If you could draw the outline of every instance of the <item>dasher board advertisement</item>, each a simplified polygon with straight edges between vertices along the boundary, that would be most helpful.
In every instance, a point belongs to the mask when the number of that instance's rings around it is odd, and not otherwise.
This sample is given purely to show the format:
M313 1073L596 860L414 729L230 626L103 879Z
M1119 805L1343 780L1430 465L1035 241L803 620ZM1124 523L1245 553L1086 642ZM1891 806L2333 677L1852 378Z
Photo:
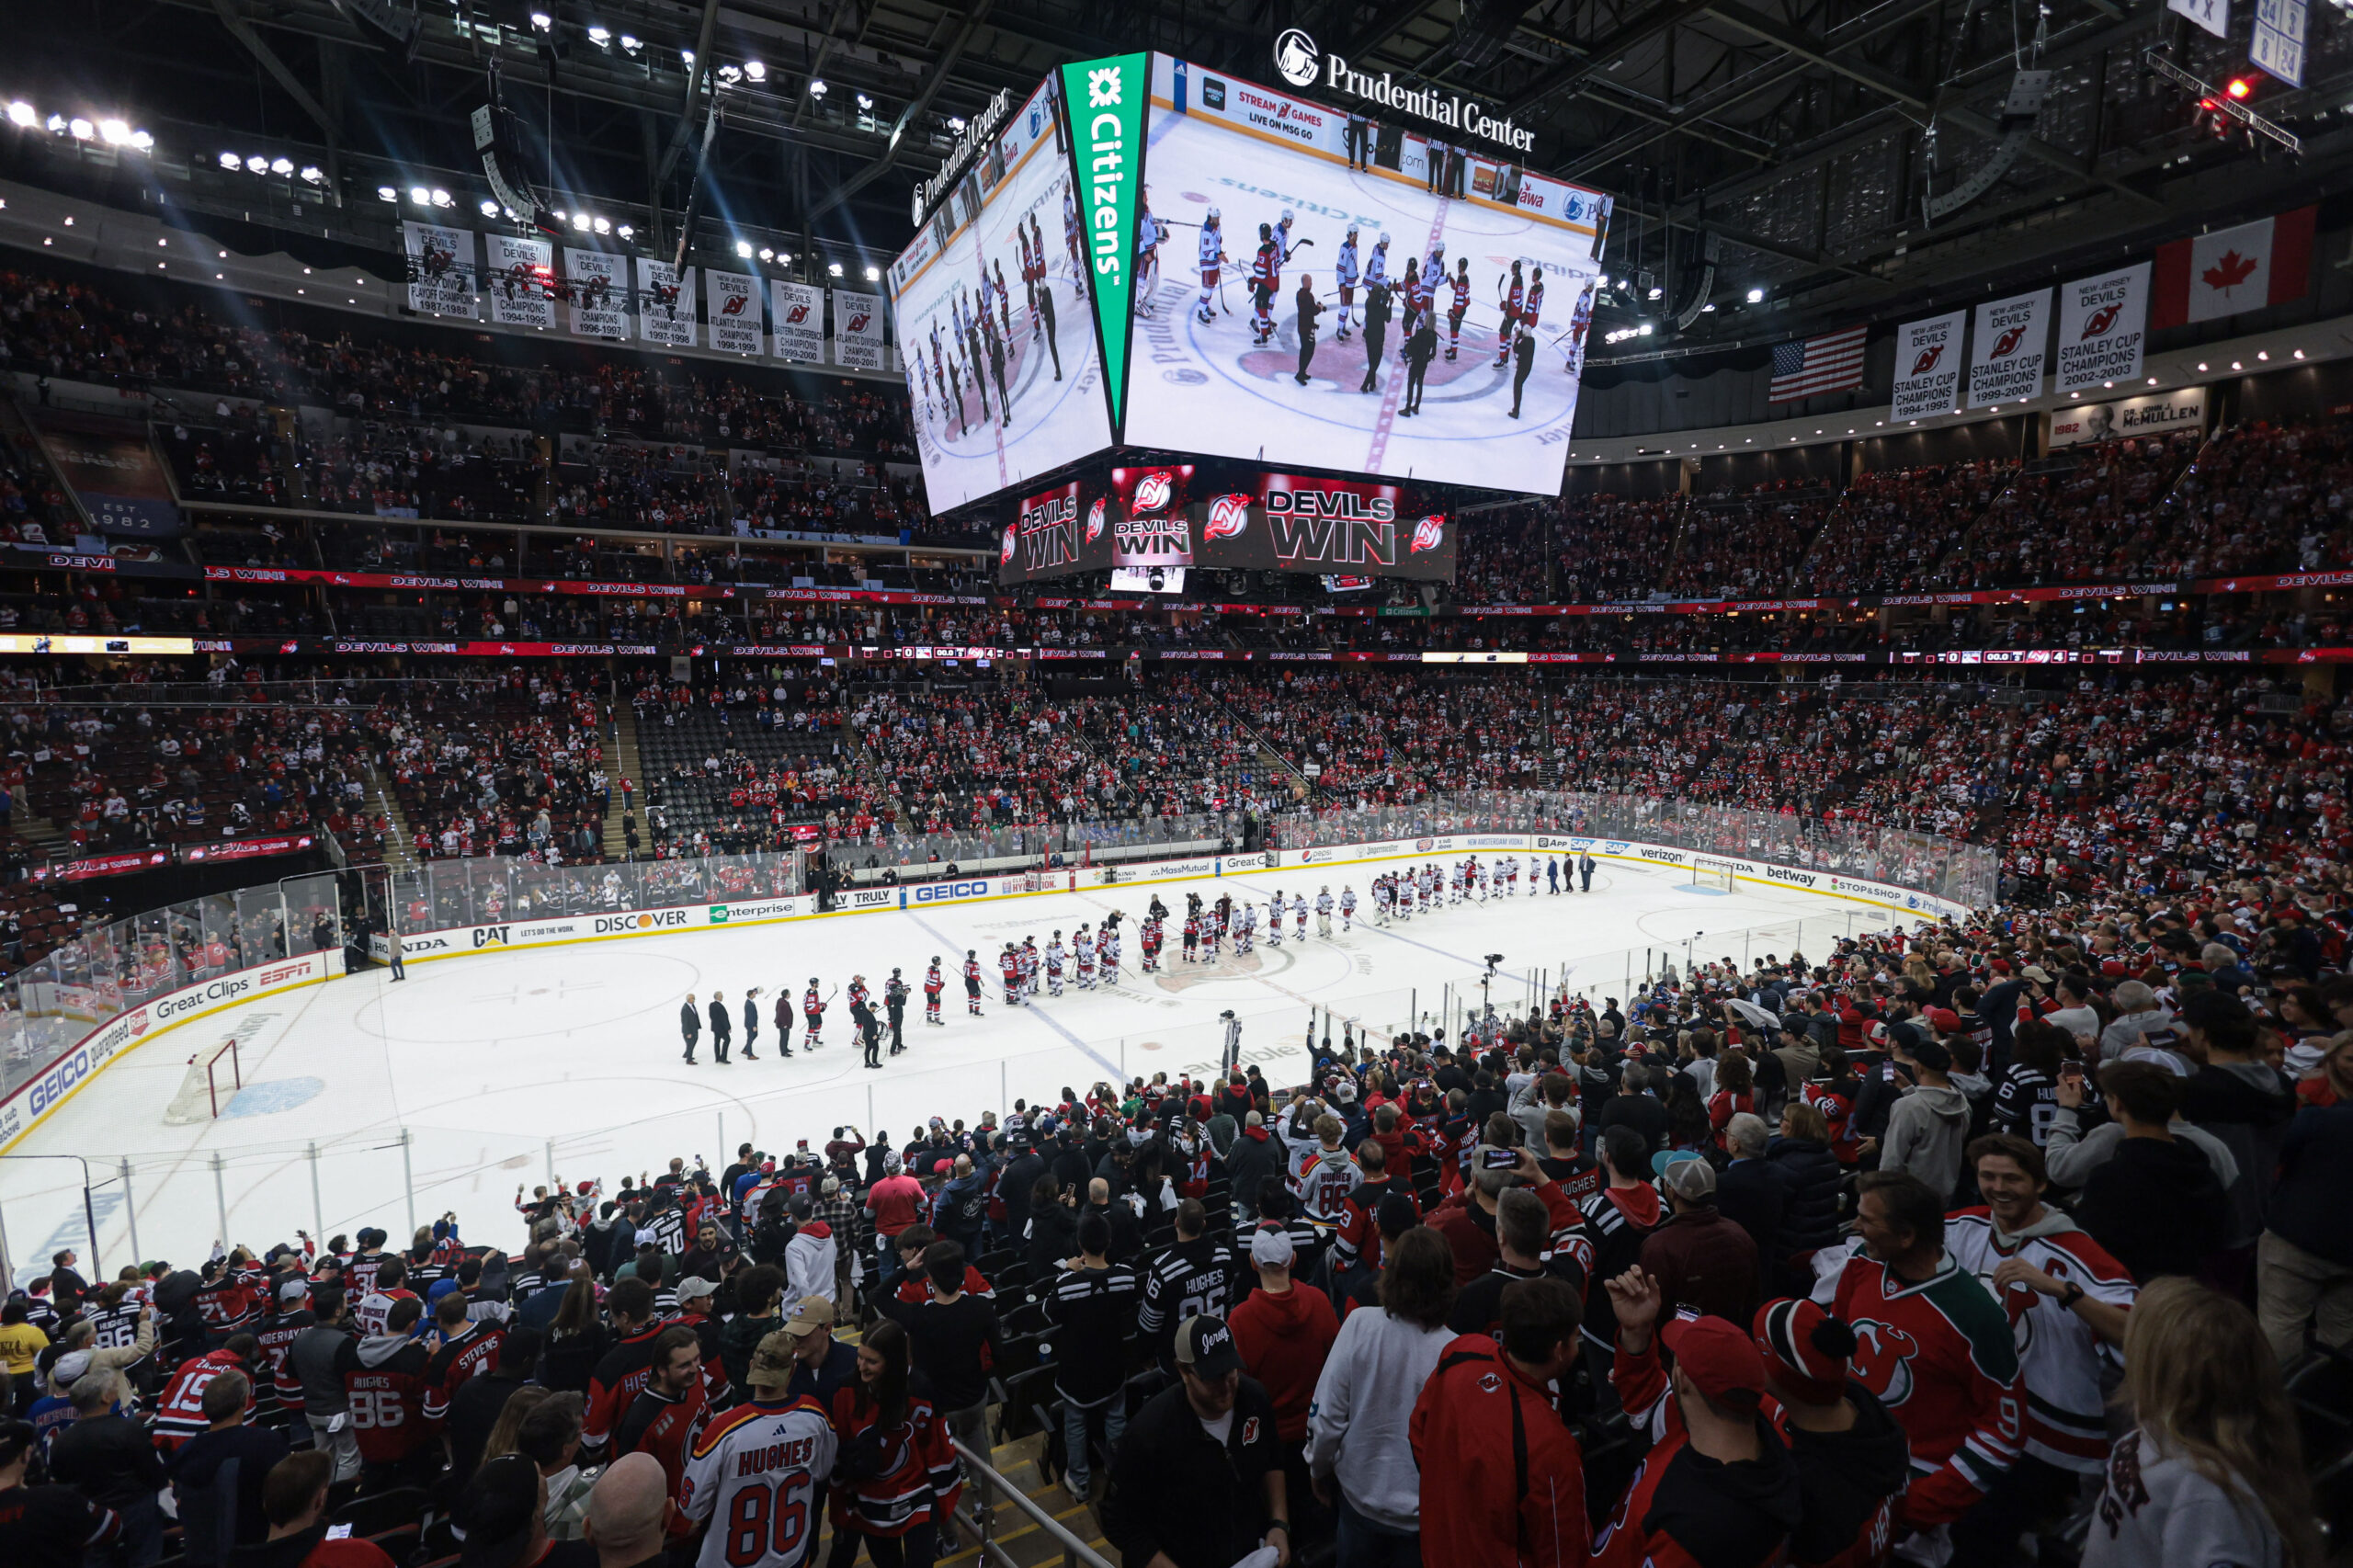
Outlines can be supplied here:
M1125 445L1207 453L1261 462L1555 495L1561 487L1609 199L1591 191L1540 180L1474 151L1440 182L1386 167L1350 168L1343 110L1186 61L1154 55L1142 243L1121 437ZM1433 336L1419 395L1409 385L1407 319L1425 298ZM1301 312L1303 284L1318 310Z
M1007 120L890 268L889 286L931 511L938 514L1034 479L1110 445L1111 435L1089 301L1076 196L1050 90L1043 84Z

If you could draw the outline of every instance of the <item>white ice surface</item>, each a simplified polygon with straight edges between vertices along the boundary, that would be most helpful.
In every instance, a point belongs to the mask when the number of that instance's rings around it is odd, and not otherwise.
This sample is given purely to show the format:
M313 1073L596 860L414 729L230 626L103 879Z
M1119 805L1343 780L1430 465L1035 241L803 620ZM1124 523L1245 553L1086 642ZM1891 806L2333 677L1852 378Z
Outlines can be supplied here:
M1211 966L1182 963L1173 921L1162 975L1140 976L1136 939L1127 939L1125 984L1006 1009L991 966L983 1018L968 1017L956 964L970 947L989 960L1003 941L1070 930L1117 907L1139 918L1154 893L1181 916L1187 889L1264 899L1268 891L1365 890L1374 867L1358 866L1061 893L413 962L400 984L373 970L200 1019L122 1053L0 1162L0 1215L19 1275L72 1244L92 1275L77 1163L12 1155L84 1155L101 1183L128 1157L140 1258L200 1259L217 1235L224 1200L231 1241L263 1247L324 1221L326 1235L374 1223L401 1237L413 1214L420 1223L454 1210L469 1240L520 1244L510 1204L517 1184L635 1175L699 1153L719 1166L746 1140L773 1153L805 1139L820 1150L837 1123L904 1138L929 1115L964 1119L1122 1076L1204 1070L1215 1062L1223 1008L1244 1017L1245 1052L1279 1085L1302 1077L1310 1011L1388 1032L1419 1012L1431 1024L1475 990L1484 954L1503 954L1494 1002L1516 1006L1567 971L1572 986L1624 997L1626 977L1702 932L1698 957L1826 952L1834 937L1887 915L1743 881L1732 894L1694 890L1682 870L1609 864L1586 895L1530 893L1438 910L1396 926L1294 940ZM757 1061L713 1064L706 1032L696 1067L681 1062L676 1013L687 992L739 1003L745 985L798 996L813 974L830 990L862 971L876 990L896 964L915 988L905 1055L870 1073L850 1042L847 1004L835 997L822 1050L780 1060L764 1031ZM233 1035L247 1087L222 1119L173 1128L161 1119L192 1051ZM98 1260L109 1274L134 1256L119 1181L100 1187ZM923 1026L919 980L934 953L949 960L944 1028Z

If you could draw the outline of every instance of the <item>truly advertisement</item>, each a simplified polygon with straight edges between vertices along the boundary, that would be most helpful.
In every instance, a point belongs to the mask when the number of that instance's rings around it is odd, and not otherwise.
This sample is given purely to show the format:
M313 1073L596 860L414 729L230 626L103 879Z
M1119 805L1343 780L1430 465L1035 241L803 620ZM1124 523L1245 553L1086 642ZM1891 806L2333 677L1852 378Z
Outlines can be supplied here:
M1065 64L1059 74L1075 176L1083 251L1088 270L1086 296L1093 310L1104 364L1110 369L1105 382L1110 427L1118 433L1124 420L1129 343L1135 283L1135 239L1145 170L1144 111L1151 83L1150 56L1139 53Z

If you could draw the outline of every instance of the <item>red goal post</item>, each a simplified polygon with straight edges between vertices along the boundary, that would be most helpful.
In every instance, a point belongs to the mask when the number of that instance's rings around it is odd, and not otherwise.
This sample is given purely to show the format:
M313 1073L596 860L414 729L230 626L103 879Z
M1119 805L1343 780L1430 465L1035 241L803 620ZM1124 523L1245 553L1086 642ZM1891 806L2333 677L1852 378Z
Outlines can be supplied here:
M166 1110L164 1120L171 1124L188 1124L218 1118L243 1085L238 1043L232 1038L197 1051L189 1057L179 1089Z

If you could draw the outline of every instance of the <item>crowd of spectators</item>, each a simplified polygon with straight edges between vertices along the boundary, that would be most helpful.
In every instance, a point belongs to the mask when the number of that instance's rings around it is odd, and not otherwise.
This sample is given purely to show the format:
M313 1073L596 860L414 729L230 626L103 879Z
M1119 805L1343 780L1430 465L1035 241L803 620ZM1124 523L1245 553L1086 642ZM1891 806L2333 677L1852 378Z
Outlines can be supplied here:
M546 865L593 863L603 856L603 823L611 801L604 743L607 724L597 692L567 670L514 670L451 694L430 687L404 699L387 696L366 712L365 722L388 784L402 806L416 859L484 855L524 856Z

